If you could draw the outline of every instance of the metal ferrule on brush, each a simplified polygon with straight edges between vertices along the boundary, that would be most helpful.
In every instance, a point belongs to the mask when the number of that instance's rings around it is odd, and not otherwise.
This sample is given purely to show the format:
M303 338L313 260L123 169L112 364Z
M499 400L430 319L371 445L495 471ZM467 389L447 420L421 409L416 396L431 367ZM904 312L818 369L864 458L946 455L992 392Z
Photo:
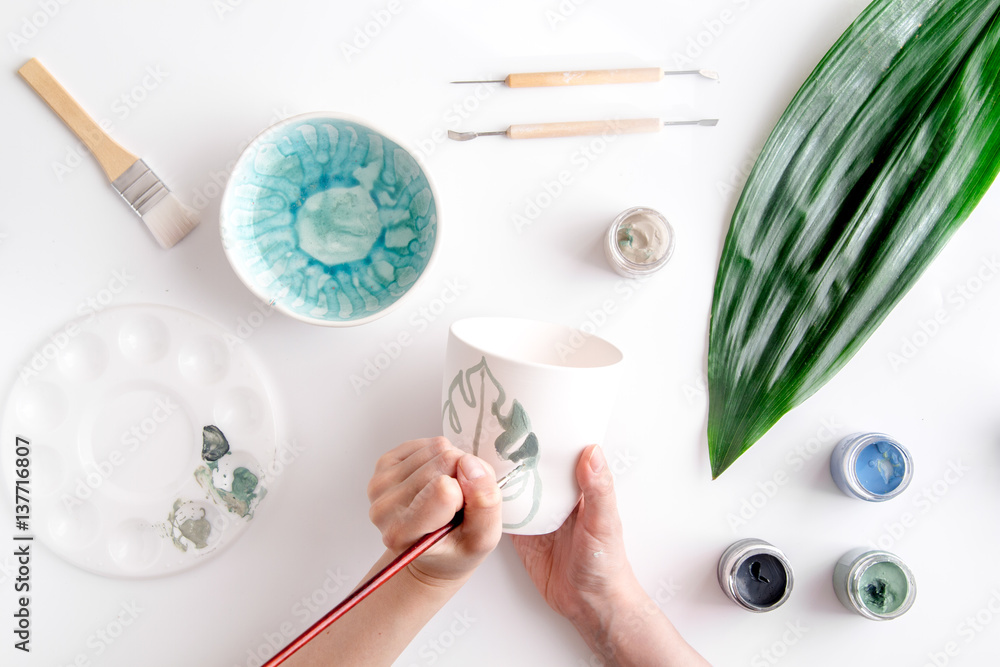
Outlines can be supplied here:
M521 461L510 471L499 479L497 481L499 488L502 489L518 474L525 465L523 461Z
M143 160L139 159L135 162L119 176L111 182L114 187L138 215L143 216L158 203L170 193L159 178L152 172Z

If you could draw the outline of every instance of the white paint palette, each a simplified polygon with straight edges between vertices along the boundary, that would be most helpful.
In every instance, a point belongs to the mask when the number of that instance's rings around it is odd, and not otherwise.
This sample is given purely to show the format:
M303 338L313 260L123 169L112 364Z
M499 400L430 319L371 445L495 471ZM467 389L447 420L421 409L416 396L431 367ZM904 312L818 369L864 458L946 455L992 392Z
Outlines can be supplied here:
M18 535L34 535L64 559L84 569L108 576L147 577L179 572L221 552L245 530L274 482L276 439L275 415L263 376L243 343L220 327L186 311L161 306L145 305L111 308L89 318L68 323L43 342L24 365L8 397L0 437L0 456L9 497L14 498L18 444L28 447L30 513L26 530L15 530Z

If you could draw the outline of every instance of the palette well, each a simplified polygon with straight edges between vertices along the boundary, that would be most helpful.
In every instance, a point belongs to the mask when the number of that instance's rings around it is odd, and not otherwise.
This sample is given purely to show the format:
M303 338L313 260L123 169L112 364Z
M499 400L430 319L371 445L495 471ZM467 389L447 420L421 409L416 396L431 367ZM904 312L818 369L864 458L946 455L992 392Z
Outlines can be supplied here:
M222 551L247 528L272 486L276 446L276 420L264 377L244 344L213 323L185 311L161 306L146 305L111 308L89 318L66 324L46 340L26 362L6 401L2 431L3 478L13 497L15 444L26 442L30 452L31 514L28 531L62 558L86 570L110 576L147 577L182 571Z

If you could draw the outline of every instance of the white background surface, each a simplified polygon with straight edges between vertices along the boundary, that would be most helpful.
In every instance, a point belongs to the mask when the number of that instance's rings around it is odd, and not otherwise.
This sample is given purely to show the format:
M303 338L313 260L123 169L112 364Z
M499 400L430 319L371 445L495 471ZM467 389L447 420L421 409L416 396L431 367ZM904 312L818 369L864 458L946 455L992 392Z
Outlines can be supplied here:
M1000 200L995 188L893 314L833 382L783 421L717 481L711 482L705 440L707 323L718 256L744 174L794 91L865 3L859 0L578 1L531 3L401 2L391 20L349 58L343 49L388 2L235 2L113 3L5 2L2 90L4 215L0 222L0 282L3 286L2 371L8 383L45 337L109 286L114 270L133 276L113 304L148 302L187 308L235 331L258 309L225 260L217 231L218 185L247 140L279 117L325 108L354 114L423 151L440 193L444 242L439 260L410 303L376 323L348 330L322 330L274 313L246 341L268 370L284 416L284 439L295 458L251 529L222 556L177 577L144 581L115 580L84 573L38 546L32 565L33 653L14 652L11 498L0 504L0 663L7 665L249 665L283 629L298 633L347 592L381 552L380 537L368 521L365 487L377 456L405 439L439 433L440 377L448 323L468 315L514 315L579 325L589 321L627 354L627 379L605 447L615 471L629 552L641 581L692 644L717 665L814 665L993 665L1000 650L1000 577L997 573L1000 452L1000 359L996 353ZM418 636L398 665L597 665L571 626L546 608L506 539L465 589ZM115 194L89 154L57 173L78 142L14 72L30 56L38 56L94 116L112 120L114 138L145 159L181 198L202 208L203 224L171 252L163 252ZM915 608L898 621L876 624L844 611L830 587L832 568L842 552L877 541L903 557L918 577ZM856 430L885 430L906 444L916 457L916 473L909 491L882 506L849 499L835 488L828 473L828 453L840 437ZM795 590L785 607L763 616L744 612L724 597L715 580L716 559L731 542L747 535L763 538L784 549L795 569ZM553 69L676 64L691 48L695 66L719 70L722 84L691 78L619 87L511 90L448 85L451 79ZM674 221L677 251L667 268L642 285L622 281L606 267L599 240L616 213L634 205L652 206ZM504 129L509 123L642 116L722 118L718 128L677 128L655 136L518 142L491 137L460 145L441 138L446 129ZM413 340L360 394L350 380L403 332ZM529 226L515 224L531 200L544 208ZM558 196L541 196L563 170L571 181ZM119 634L125 604L141 611ZM118 634L108 645L98 633Z

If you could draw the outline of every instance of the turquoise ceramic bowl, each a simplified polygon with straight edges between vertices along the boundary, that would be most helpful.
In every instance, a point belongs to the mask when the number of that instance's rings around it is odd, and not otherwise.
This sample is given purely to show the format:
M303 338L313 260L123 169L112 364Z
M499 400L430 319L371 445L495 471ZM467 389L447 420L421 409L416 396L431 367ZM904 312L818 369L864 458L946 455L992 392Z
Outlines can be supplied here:
M276 123L256 138L239 157L223 195L219 219L224 250L237 275L257 296L284 313L306 322L329 326L352 326L378 319L400 305L405 295L419 282L434 257L438 236L438 197L424 169L410 153L388 137L361 122L333 113L320 112L301 115Z

